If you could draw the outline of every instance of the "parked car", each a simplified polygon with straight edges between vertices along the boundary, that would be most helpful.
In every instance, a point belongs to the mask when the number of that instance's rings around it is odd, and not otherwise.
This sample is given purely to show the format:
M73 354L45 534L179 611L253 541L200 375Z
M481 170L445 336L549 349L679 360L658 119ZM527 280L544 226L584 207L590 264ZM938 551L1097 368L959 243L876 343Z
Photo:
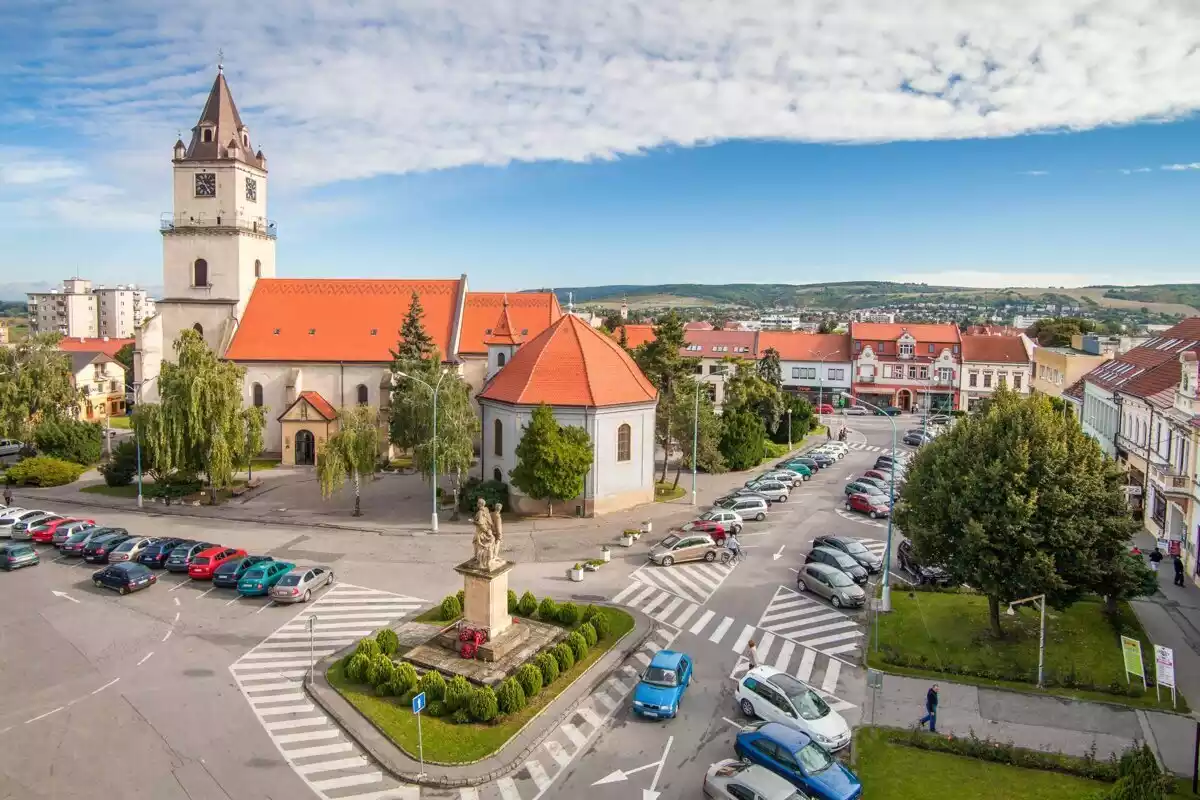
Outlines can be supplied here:
M775 722L805 732L828 750L835 751L849 745L851 738L851 728L842 716L832 709L809 685L774 667L758 666L750 670L741 678L735 691L735 699L743 714L770 722Z
M864 590L860 587L847 575L839 570L822 563L808 563L800 568L797 578L797 587L800 592L810 591L830 601L835 608L849 607L856 608L864 605L866 597Z
M797 460L784 462L777 466L777 470L792 472L800 476L801 480L809 481L816 467L815 462L810 466Z
M725 759L712 765L706 773L702 787L704 797L719 800L802 800L811 800L811 796L799 790L788 781L760 765L737 759Z
M235 558L241 558L247 555L246 550L216 546L200 552L193 556L188 566L188 576L194 580L211 580L215 569L228 560Z
M767 768L819 800L857 800L862 797L862 785L858 778L826 749L805 733L774 722L752 724L742 729L735 740L735 752L737 756Z
M152 568L163 568L171 554L176 548L184 544L192 544L191 540L171 537L160 540L154 544L147 546L138 556L137 562Z
M227 588L236 588L241 579L249 569L266 561L272 560L271 556L249 555L239 559L229 559L215 569L212 579L213 586Z
M19 455L21 451L24 447L24 443L18 440L10 439L0 439L0 458Z
M822 468L823 465L811 457L803 456L794 458L786 464L800 464L806 466L814 473Z
M258 564L246 571L238 584L238 592L244 596L265 596L278 581L295 566L289 562L281 562L272 560Z
M699 523L718 523L725 529L737 534L742 530L744 522L740 515L735 511L720 509L713 509L701 514L697 519L683 525L681 530L690 531Z
M893 468L898 477L904 473L907 468L907 461L899 458L895 459L885 456L879 456L876 461L873 468L890 474Z
M886 495L889 493L890 482L886 480L864 475L855 479L855 482L868 485L880 489L881 492Z
M806 456L816 462L822 469L833 465L837 462L837 458L827 453L816 451L810 451Z
M27 510L18 508L11 510L4 517L0 517L0 538L11 538L13 525L23 522L43 516L50 512L42 510Z
M654 656L646 670L639 677L639 681L633 692L632 709L638 715L655 718L672 718L677 715L679 707L692 675L692 661L685 653L668 650L659 650Z
M819 404L814 407L814 412L820 414L834 414L834 407L830 404L826 403L824 404Z
M768 495L751 488L742 487L735 490L727 495L722 499L737 497L743 497L756 498L765 501L769 509L773 502L772 498Z
M696 520L688 523L680 529L680 533L700 533L710 535L718 545L722 545L727 535L726 529L722 523L711 520Z
M648 556L649 560L658 565L668 567L678 562L705 560L710 562L716 559L719 547L710 535L690 532L686 534L670 535L652 547Z
M934 437L930 434L912 433L906 433L902 439L904 445L915 447L920 447L933 440Z
M850 451L849 445L843 441L835 440L824 442L817 449L840 453L840 454L844 455Z
M193 558L203 552L218 545L207 542L189 542L180 543L171 551L165 562L165 567L168 572L177 573L188 572Z
M874 485L856 480L846 484L844 488L844 492L847 496L855 494L866 494L871 495L886 496L886 492Z
M864 585L868 582L869 574L867 570L848 554L834 548L826 547L814 547L806 557L806 563L821 563L840 570L850 576L855 583Z
M761 481L777 481L792 489L803 480L801 475L791 470L771 470L761 474L747 483L749 484Z
M154 538L136 536L125 540L110 551L109 562L114 563L128 561L136 562L141 553L149 546L159 541Z
M928 426L947 426L951 424L952 420L950 416L942 414L932 414L921 418L922 423Z
M33 530L42 526L53 522L62 519L61 515L51 513L47 512L15 523L10 530L10 536L13 540L26 541L31 541L33 538Z
M75 518L62 518L43 525L32 531L32 538L34 542L51 544L58 546L71 534L79 530L94 527L95 523L91 520L83 520Z
M876 479L884 482L890 484L892 477L891 469L889 467L885 469L875 469L867 470L862 477ZM897 485L903 482L903 474L902 470L897 470L895 478Z
M875 415L897 416L903 413L903 409L893 406L889 406L876 409Z
M842 410L842 414L849 416L867 416L871 414L871 412L867 407L859 405L852 406L848 406Z
M805 452L808 457L815 457L816 454L825 454L837 460L844 458L849 449L838 448L831 443L826 445L822 445L812 450Z
M17 543L6 543L0 546L0 568L9 571L23 567L36 565L41 562L39 555L34 547L27 543L19 542Z
M331 585L334 580L334 573L327 567L301 567L295 568L283 576L270 590L270 597L278 603L308 602L311 598L313 592L327 585Z
M746 488L750 489L757 494L765 497L769 499L774 503L776 502L781 503L786 502L790 493L790 487L781 482L774 480L760 480L754 482Z
M719 500L714 504L714 510L718 509L735 512L744 520L751 519L762 521L766 519L769 511L769 505L765 498L733 495Z
M948 587L952 582L945 569L939 566L922 563L916 554L911 541L905 539L900 542L897 548L897 558L902 569L913 575L918 584L934 584Z
M865 514L872 519L890 516L891 508L886 497L880 494L872 495L860 493L849 495L846 499L845 507L847 511L855 511Z
M82 557L85 546L93 539L111 532L110 528L95 527L78 531L67 538L59 549L64 555L74 557Z
M92 574L93 584L98 588L107 588L114 589L123 595L135 591L147 588L157 582L157 576L145 565L127 562L112 564Z
M865 547L860 540L848 536L834 535L824 535L814 538L812 547L829 547L845 553L854 559L871 574L876 574L882 571L884 561Z
M114 549L131 537L124 529L109 529L108 533L92 538L84 548L82 554L83 560L89 563L108 563L109 557Z

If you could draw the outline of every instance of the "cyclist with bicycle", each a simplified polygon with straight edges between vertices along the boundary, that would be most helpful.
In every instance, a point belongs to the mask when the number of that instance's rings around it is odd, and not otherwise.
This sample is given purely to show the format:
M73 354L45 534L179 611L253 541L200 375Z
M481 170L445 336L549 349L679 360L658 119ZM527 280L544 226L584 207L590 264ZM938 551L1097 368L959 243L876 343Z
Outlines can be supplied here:
M741 551L740 544L735 533L731 530L726 537L724 541L724 546L731 554L730 560L740 561L742 555Z

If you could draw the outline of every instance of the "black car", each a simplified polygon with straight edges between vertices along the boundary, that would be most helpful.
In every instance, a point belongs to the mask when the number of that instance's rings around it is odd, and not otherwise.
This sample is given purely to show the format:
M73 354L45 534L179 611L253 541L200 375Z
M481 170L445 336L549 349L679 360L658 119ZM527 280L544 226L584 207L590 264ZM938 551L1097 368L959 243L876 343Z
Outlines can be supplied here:
M895 465L895 471L899 473L905 470L907 466L907 461L898 458L894 460L888 456L879 456L875 462L874 469L887 472L891 472L893 464Z
M897 557L901 567L915 577L918 584L933 584L948 587L951 583L951 579L943 568L931 565L924 565L917 557L910 541L902 539L897 549Z
M829 547L844 552L872 574L879 574L883 568L883 560L871 552L858 540L851 537L836 535L827 535L814 538L812 547Z
M188 571L192 558L201 552L217 545L209 543L188 542L176 546L170 553L165 563L166 570L173 573Z
M776 465L776 469L787 469L788 465L794 463L802 464L814 472L819 470L821 466L815 459L805 456L785 460Z
M168 558L173 550L180 545L191 542L190 540L175 538L168 538L148 546L139 554L137 562L149 567L159 569L164 567Z
M122 595L146 588L157 582L157 576L145 565L128 562L123 562L112 564L92 574L93 583L98 588L108 588L117 590Z
M114 532L112 528L102 527L97 527L78 532L68 537L59 548L64 556L82 556L85 547L94 539Z
M764 500L769 506L773 503L772 498L762 493L750 488L743 487L732 492L726 495L721 499L731 499L739 497L755 497Z
M132 537L122 529L109 529L108 533L92 538L85 546L82 554L84 560L90 563L107 563L110 555L115 547Z
M213 573L212 582L213 586L228 588L236 588L241 578L250 567L273 559L269 556L251 555L238 559L232 559L219 566Z
M867 570L848 554L836 549L828 547L814 547L806 557L805 563L821 563L845 573L857 584L866 584L869 578Z
M918 433L916 434L909 433L904 436L902 440L903 444L915 447L919 447L929 441L924 435Z
M813 453L805 457L813 460L821 469L830 466L836 463L837 459L824 453Z

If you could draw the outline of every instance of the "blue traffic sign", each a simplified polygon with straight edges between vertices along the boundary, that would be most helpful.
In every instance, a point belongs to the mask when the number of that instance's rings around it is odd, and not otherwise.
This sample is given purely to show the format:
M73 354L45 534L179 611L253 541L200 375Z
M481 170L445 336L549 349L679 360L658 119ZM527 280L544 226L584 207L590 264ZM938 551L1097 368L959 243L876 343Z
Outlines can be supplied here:
M412 707L413 713L418 714L426 707L426 696L424 692L422 692L413 697L412 702Z

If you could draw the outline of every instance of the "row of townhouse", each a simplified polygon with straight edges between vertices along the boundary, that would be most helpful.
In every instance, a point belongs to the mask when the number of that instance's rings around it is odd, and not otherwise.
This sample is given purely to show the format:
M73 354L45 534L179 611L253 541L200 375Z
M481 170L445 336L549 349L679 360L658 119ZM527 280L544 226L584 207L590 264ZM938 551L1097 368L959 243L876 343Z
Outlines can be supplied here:
M723 403L727 364L730 359L759 360L771 348L779 354L783 389L809 398L814 404L833 404L843 393L874 407L896 407L906 411L970 409L1003 384L1021 393L1029 393L1032 380L1033 344L1023 335L965 335L953 324L898 324L854 322L846 334L817 334L795 331L685 330L685 345L679 354L697 360L695 370L710 387L710 394L719 409ZM653 338L652 325L627 325L623 333L627 347L633 348Z
M1126 468L1130 509L1166 550L1181 552L1191 579L1200 584L1200 415L1200 377L1197 360L1200 355L1200 318L1190 318L1098 366L1062 393L1064 399L1071 402L1085 432L1097 441L1103 450Z

